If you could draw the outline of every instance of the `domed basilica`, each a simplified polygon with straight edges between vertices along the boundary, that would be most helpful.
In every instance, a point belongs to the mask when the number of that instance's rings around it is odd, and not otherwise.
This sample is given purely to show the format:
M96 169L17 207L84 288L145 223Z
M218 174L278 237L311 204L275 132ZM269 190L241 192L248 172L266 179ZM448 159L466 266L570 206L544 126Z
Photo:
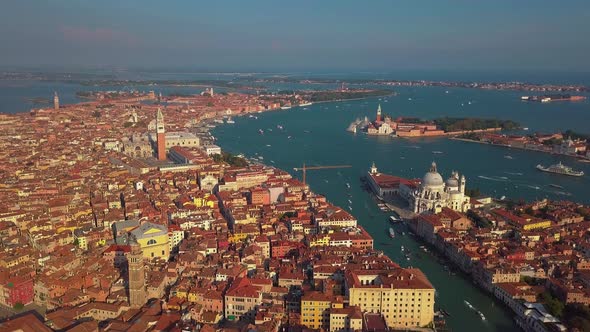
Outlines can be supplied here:
M458 172L454 171L445 183L442 177L437 171L436 163L433 162L429 171L425 174L419 187L410 195L409 200L410 205L415 213L420 213L428 211L435 213L440 213L444 206L456 211L465 212L471 207L470 201L470 197L465 195L465 183L466 181L464 176L459 177Z

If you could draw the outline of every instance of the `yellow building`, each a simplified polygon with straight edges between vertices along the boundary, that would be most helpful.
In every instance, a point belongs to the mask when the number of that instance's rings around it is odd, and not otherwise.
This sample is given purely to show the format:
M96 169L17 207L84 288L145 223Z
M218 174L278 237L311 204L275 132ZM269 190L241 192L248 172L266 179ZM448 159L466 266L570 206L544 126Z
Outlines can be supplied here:
M204 207L215 208L215 207L217 203L217 199L214 195L210 194L206 194L202 197L194 197L193 202L195 206L199 208Z
M531 221L522 227L526 231L536 229L543 229L551 227L551 221L549 220L544 220L540 219L540 220Z
M321 292L306 292L301 299L301 324L308 327L308 328L317 329L323 328L325 330L329 329L331 301L332 302L331 297Z
M415 327L423 327L432 323L434 316L434 296L435 290L424 274L419 269L410 269L397 268L388 270L347 270L346 275L346 286L348 291L350 306L358 306L364 312L380 313L389 328L400 329Z
M130 231L130 234L137 242L140 246L143 253L144 258L162 258L167 260L169 258L170 250L168 232L168 230L166 226L149 222L147 222Z
M328 235L317 235L317 237L312 237L310 240L309 246L311 247L320 246L329 246L330 240L330 236Z

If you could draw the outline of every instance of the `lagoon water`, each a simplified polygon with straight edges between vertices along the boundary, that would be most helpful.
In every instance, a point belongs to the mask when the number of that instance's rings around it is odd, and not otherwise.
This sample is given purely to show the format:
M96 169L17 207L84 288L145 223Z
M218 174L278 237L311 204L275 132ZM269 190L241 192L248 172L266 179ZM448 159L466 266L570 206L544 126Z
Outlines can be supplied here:
M433 160L437 162L442 176L447 178L454 169L467 176L467 188L478 188L484 193L497 197L521 198L529 200L547 197L554 199L569 199L590 204L590 180L588 176L577 178L538 172L534 166L538 164L552 164L559 161L590 174L590 164L580 163L573 158L451 140L444 138L414 139L399 139L352 134L344 130L354 118L374 117L377 106L381 104L384 113L394 116L415 116L429 118L440 116L464 116L512 119L533 130L547 131L565 129L585 131L590 112L589 102L558 104L525 103L519 100L520 93L459 89L423 88L405 88L395 90L400 94L393 97L319 104L258 115L258 119L245 117L235 118L236 124L219 126L213 132L221 148L236 154L240 153L288 171L295 176L302 177L292 169L303 165L352 165L352 168L308 171L307 180L313 191L324 194L335 204L350 211L375 239L375 247L383 251L402 266L414 266L423 270L437 289L437 305L452 314L446 321L454 331L516 331L512 313L471 284L470 280L458 274L452 276L432 255L421 252L418 242L407 235L389 239L387 215L379 210L370 195L361 189L360 176L366 173L372 162L383 172L411 178L424 176ZM483 321L464 304L465 299L485 314L487 320ZM413 255L409 262L400 250L401 245L420 255ZM561 185L564 189L553 188L550 184Z

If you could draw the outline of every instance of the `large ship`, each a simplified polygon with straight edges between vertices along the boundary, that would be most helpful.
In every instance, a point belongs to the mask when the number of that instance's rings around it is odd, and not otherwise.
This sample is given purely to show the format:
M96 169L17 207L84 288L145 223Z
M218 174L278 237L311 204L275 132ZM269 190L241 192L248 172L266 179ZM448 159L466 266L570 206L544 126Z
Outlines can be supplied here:
M558 164L552 165L548 167L545 167L539 164L536 167L538 170L546 172L559 174L573 176L583 176L585 172L581 171L576 171L574 170L570 167L563 165L560 161Z
M522 95L521 100L525 101L542 102L544 103L554 101L580 101L586 99L586 97L584 96L574 96L567 94L549 94L551 95L529 96L523 96Z

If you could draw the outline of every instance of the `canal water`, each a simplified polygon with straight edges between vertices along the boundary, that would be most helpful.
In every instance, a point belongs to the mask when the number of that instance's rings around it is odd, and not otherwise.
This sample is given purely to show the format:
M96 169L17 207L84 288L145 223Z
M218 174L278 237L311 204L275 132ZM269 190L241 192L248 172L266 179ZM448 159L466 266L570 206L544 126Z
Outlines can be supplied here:
M421 177L427 172L431 162L435 160L444 179L454 170L466 175L468 188L478 188L484 193L498 197L521 198L529 200L547 197L554 199L567 199L586 203L590 202L588 177L576 178L552 175L534 170L537 164L551 164L560 161L590 174L590 165L581 163L572 158L555 156L541 153L450 140L446 138L414 139L399 139L353 134L345 131L349 123L359 117L374 117L376 108L380 103L385 114L433 118L439 116L461 116L484 117L516 120L532 130L585 129L583 121L590 112L589 102L545 105L519 102L519 93L460 89L420 88L397 89L399 94L394 97L320 104L257 115L258 119L246 117L235 118L236 124L218 126L212 132L222 149L249 157L288 171L299 179L302 175L292 169L305 163L309 165L351 165L351 168L308 171L307 180L313 191L326 195L329 200L342 208L348 209L375 239L375 248L383 251L402 266L414 266L423 270L437 290L437 305L451 313L447 321L453 331L516 331L512 313L473 285L467 277L449 271L430 253L423 252L419 247L420 243L406 233L402 236L403 226L397 226L399 236L392 240L388 236L388 214L380 211L372 197L362 189L360 180L374 161L381 172L408 177ZM465 299L486 315L485 322L464 304ZM400 249L402 245L412 252L409 261ZM558 184L564 188L558 190L549 184Z

